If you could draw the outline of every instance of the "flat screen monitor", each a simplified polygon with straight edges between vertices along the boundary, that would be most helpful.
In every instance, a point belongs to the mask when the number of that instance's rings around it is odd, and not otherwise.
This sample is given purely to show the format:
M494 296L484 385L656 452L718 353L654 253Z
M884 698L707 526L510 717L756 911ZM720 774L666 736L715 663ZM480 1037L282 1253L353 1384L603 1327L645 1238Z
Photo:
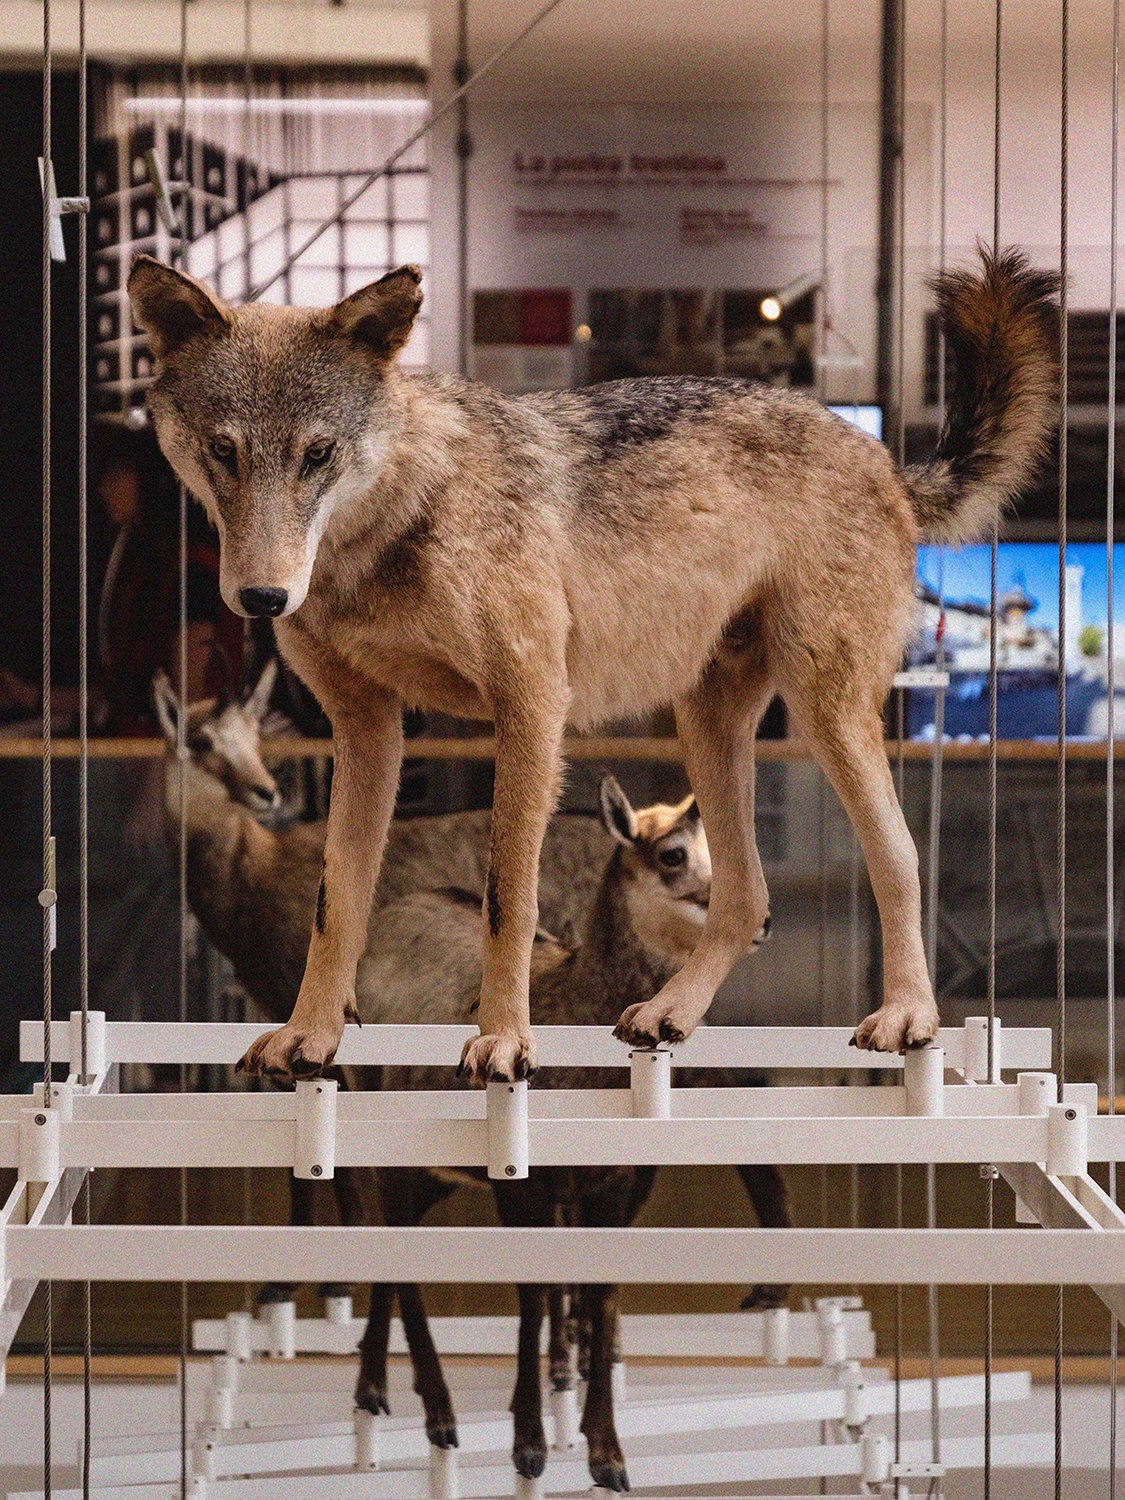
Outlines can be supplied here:
M998 737L1006 739L1056 738L1058 722L1059 600L1058 549L1054 543L1001 542L997 558ZM989 723L990 548L985 544L955 549L924 546L918 550L917 587L919 602L918 630L910 654L910 665L934 665L941 631L950 684L946 692L945 735L953 740L987 739ZM1107 628L1107 552L1103 543L1076 543L1067 546L1065 574L1065 654L1067 685L1066 732L1070 737L1105 738L1108 722L1108 663L1111 650L1116 664L1115 722L1125 736L1125 577L1125 544L1114 545L1114 607L1112 628ZM913 688L907 692L906 729L911 738L932 739L935 732L935 692Z

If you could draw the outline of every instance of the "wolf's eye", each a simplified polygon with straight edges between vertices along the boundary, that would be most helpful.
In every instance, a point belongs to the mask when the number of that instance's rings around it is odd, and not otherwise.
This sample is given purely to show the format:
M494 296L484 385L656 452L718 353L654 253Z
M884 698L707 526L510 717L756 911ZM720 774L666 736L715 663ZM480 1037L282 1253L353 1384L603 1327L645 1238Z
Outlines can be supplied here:
M681 846L672 846L659 851L658 856L659 863L666 868L676 868L682 866L687 860L687 850Z
M302 473L307 474L325 465L331 457L334 450L334 444L328 440L311 443L305 452L302 467Z
M233 440L223 434L218 434L210 439L209 448L212 456L225 467L233 473L236 468L236 449Z

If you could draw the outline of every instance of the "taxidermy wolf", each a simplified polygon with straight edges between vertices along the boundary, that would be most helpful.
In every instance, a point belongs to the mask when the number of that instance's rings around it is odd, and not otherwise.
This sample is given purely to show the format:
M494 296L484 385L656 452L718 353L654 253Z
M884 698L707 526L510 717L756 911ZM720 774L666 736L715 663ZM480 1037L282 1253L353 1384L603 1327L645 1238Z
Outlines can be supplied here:
M624 1011L617 1034L635 1046L687 1037L732 965L766 930L769 899L753 836L754 734L761 712L777 690L839 795L860 839L882 920L883 1004L856 1029L857 1045L889 1051L927 1044L939 1025L921 942L918 860L888 774L881 709L913 624L915 549L920 538L962 541L981 535L1032 476L1054 422L1054 279L1011 250L937 282L938 312L957 365L947 423L931 462L899 469L887 449L803 395L723 378L651 378L511 398L456 378L402 372L397 363L422 301L418 268L401 267L328 309L225 305L201 283L142 256L128 280L133 312L158 358L148 401L164 454L213 519L221 539L221 593L236 612L276 617L278 643L332 719L336 762L322 878L301 990L288 1023L253 1043L242 1065L281 1077L315 1074L332 1061L354 1002L354 980L397 789L404 703L496 723L495 802L482 916L483 954L478 1037L466 1044L461 1067L474 1081L526 1077L535 1066L528 1000L540 844L558 793L563 732L670 704L714 861L711 907L697 948L654 998Z

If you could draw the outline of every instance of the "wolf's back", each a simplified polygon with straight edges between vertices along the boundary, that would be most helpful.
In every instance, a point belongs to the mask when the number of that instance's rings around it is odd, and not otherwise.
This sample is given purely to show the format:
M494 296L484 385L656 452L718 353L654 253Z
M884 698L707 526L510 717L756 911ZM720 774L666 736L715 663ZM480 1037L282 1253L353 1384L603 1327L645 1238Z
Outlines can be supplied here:
M930 540L958 543L987 535L997 514L1031 481L1050 441L1056 414L1057 274L1034 270L1021 252L1011 249L997 255L981 250L981 270L948 272L934 281L940 323L953 358L954 372L945 423L935 455L927 464L906 467L904 478L922 533Z

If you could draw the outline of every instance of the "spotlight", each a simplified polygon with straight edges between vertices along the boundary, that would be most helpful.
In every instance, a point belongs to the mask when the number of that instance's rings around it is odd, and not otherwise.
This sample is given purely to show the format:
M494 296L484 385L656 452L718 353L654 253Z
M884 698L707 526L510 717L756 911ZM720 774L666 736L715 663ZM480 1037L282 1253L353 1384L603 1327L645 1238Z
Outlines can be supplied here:
M806 273L762 298L759 307L761 318L774 323L792 306L804 297L820 288L819 277L813 273Z

